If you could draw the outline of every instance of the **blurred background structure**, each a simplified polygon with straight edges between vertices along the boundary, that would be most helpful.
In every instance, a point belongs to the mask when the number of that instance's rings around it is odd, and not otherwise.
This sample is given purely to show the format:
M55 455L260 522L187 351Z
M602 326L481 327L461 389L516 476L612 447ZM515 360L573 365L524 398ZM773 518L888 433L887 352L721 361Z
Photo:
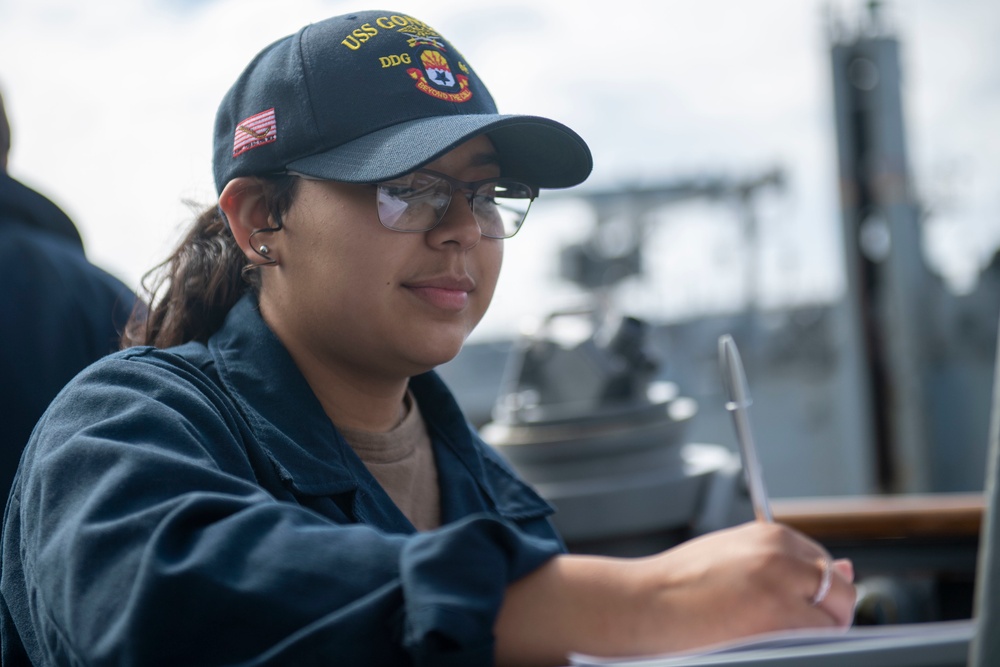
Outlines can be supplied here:
M828 68L834 136L842 290L829 297L782 303L767 302L761 283L762 243L758 208L761 197L786 194L790 176L784 169L762 166L758 173L736 179L722 172L616 187L584 186L548 202L577 199L593 219L588 236L563 243L553 260L562 279L580 289L576 307L558 309L513 340L471 344L443 371L488 442L499 448L559 509L555 521L572 548L585 552L648 554L702 532L751 518L720 373L717 339L730 332L744 350L754 402L751 412L768 488L776 497L944 497L983 489L1000 300L996 260L986 264L966 291L957 290L933 262L933 213L912 173L900 35L874 2L847 24L832 16L828 25ZM858 622L926 621L969 616L976 559L975 532L923 534L906 526L886 524L878 535L840 537L834 552L854 558L861 580ZM629 289L663 263L671 212L694 200L715 207L738 251L734 280L741 298L730 307L671 316L632 312ZM933 499L920 513L931 516L947 506ZM690 284L677 282L663 289L684 292Z
M580 206L565 215L564 228L587 221L587 235L566 236L545 263L558 269L559 277L536 288L560 293L552 313L580 307L596 313L589 325L596 341L607 318L636 317L651 325L647 338L659 365L656 379L673 383L699 406L684 430L686 441L728 443L734 442L717 369L716 340L721 333L732 332L743 349L756 401L754 409L769 489L778 496L971 491L982 488L992 364L1000 303L993 255L963 291L933 262L935 214L912 171L901 35L876 2L846 14L828 16L826 78L830 91L832 190L836 191L837 237L840 289L808 298L774 301L763 277L769 248L764 236L788 230L761 230L762 199L791 197L797 174L765 162L754 172L736 178L722 169L670 179L613 186L591 184L541 199L532 215L540 218L573 200ZM492 419L500 369L507 365L509 344L501 338L470 345L446 370L477 424ZM680 280L663 270L678 245L688 254L720 252L718 247L699 246L672 227L673 216L695 202L716 216L703 224L724 225L725 258L705 273ZM685 313L654 311L644 290L676 295L698 291L713 280L726 273L736 297L724 306L717 301ZM551 375L562 377L566 387L580 388L579 364L564 361ZM553 350L579 348L579 332L559 342L546 318L542 321ZM552 289L560 281L577 291Z

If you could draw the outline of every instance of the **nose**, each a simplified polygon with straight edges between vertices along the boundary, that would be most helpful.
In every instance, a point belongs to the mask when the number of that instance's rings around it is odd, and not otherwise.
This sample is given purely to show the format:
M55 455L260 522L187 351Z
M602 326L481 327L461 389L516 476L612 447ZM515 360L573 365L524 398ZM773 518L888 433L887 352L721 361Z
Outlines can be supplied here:
M478 245L482 238L481 229L472 209L472 194L464 191L457 191L452 194L452 198L447 210L438 225L427 232L429 244L436 245L451 243L457 244L464 249L470 249Z

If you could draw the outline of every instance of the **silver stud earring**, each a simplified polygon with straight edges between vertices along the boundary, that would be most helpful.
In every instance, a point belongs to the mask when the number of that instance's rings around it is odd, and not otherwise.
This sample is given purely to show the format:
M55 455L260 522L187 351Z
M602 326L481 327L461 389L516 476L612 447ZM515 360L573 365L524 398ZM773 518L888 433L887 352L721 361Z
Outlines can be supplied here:
M262 244L259 248L259 253L263 255L267 255L269 251L269 249L267 245Z

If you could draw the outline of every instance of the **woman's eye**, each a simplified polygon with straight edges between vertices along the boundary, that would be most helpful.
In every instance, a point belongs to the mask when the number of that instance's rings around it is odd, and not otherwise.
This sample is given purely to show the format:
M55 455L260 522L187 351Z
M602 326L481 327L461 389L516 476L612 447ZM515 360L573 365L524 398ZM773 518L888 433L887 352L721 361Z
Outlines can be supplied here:
M414 196L416 192L413 188L406 186L401 186L383 185L381 188L383 193L388 196L399 199L405 199Z

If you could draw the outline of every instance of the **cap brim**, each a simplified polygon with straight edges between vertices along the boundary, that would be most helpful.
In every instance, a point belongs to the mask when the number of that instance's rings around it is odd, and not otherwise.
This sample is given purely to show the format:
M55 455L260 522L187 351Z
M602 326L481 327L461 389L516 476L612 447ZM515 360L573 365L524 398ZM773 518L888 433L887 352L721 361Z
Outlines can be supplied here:
M318 178L355 183L370 183L392 179L417 169L477 135L487 134L498 152L503 175L543 188L566 188L583 182L592 171L592 156L584 140L569 128L553 120L534 116L477 114L470 115L436 116L409 121L374 132L325 152L296 160L287 165L287 170Z

